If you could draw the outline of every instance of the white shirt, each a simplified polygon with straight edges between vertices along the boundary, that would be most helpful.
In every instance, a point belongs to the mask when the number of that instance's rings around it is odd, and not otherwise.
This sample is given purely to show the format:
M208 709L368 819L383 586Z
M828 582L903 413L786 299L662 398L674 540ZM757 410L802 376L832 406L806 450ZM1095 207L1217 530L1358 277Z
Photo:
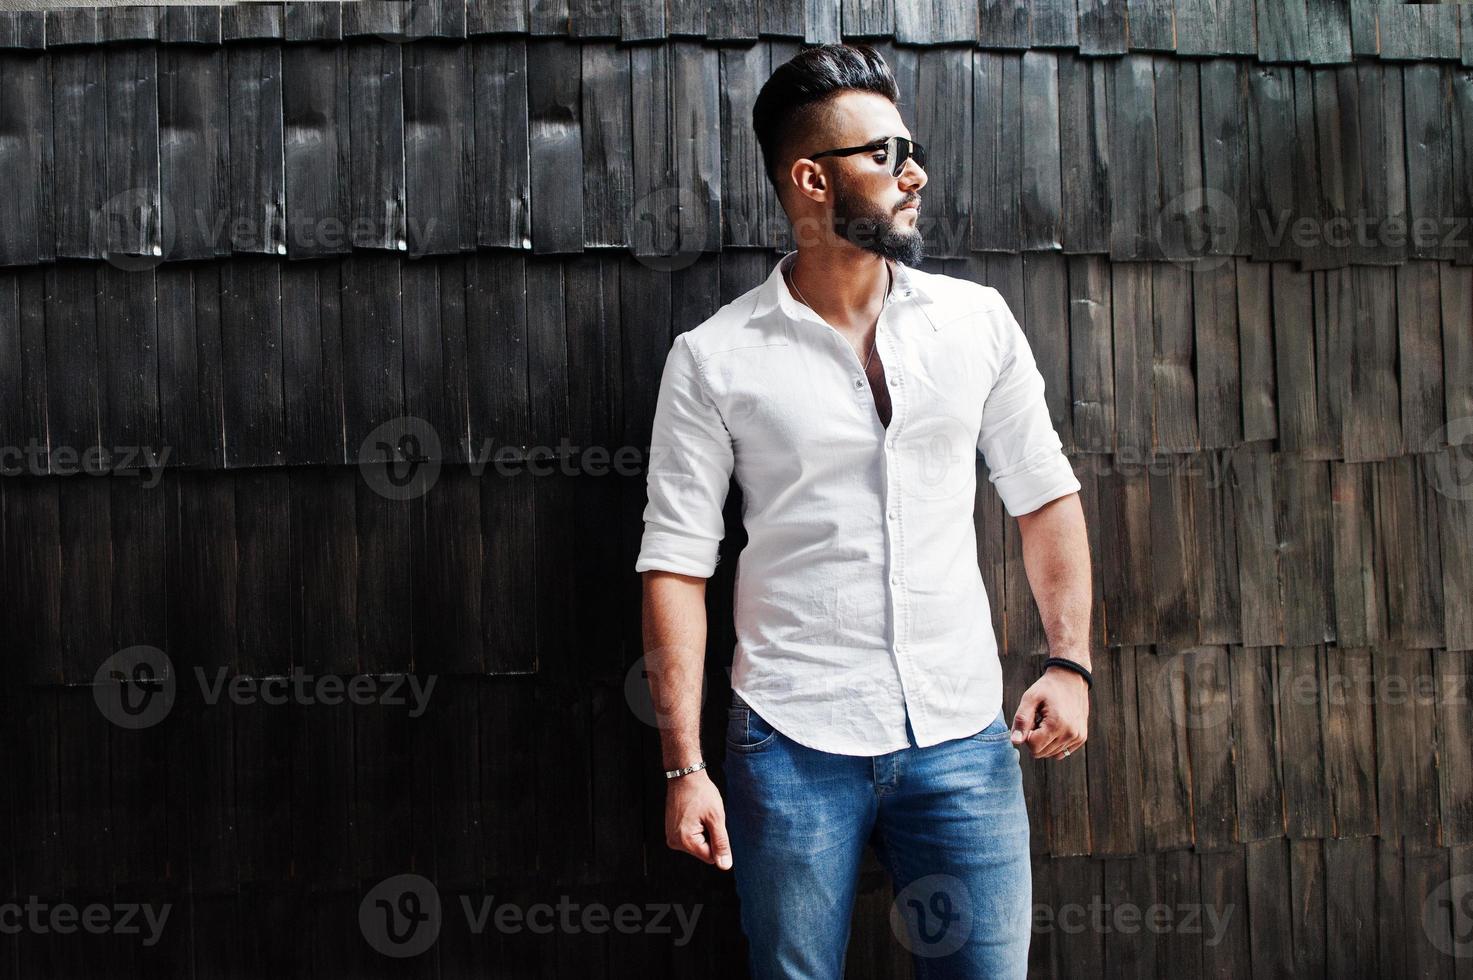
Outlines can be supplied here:
M791 295L781 272L797 255L789 251L765 281L677 338L665 362L653 425L642 543L635 570L661 569L701 577L712 575L724 529L722 509L733 472L743 494L743 520L750 541L739 556L734 592L736 642L731 686L774 728L800 744L829 753L872 756L907 747L906 712L921 747L981 732L1001 711L1003 686L989 603L978 564L973 518L978 451L1008 512L1017 517L1080 488L1047 413L1043 382L1020 326L995 288L891 263L895 283L877 322L876 341L893 405L890 425L883 426L858 355L840 333Z

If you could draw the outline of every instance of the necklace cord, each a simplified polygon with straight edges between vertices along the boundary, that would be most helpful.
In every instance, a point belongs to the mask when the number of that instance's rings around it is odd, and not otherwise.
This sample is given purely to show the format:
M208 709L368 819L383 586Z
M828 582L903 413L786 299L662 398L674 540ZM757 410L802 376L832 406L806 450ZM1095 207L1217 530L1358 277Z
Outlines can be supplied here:
M787 280L799 299L806 305L813 308L803 295L797 285L790 266L788 273ZM872 340L869 352L864 362L862 370L867 374L877 343L877 337ZM888 300L893 282L893 273L887 265L887 272L890 278L887 284L886 299Z

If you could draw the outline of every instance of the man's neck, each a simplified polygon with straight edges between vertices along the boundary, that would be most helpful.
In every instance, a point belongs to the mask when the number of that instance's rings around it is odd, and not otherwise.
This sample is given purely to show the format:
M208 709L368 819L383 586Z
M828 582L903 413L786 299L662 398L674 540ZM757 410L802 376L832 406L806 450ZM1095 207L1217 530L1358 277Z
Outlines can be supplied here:
M877 319L893 282L893 270L884 258L866 252L855 258L800 252L788 270L790 289L796 298L810 306L825 321L837 326L866 327Z

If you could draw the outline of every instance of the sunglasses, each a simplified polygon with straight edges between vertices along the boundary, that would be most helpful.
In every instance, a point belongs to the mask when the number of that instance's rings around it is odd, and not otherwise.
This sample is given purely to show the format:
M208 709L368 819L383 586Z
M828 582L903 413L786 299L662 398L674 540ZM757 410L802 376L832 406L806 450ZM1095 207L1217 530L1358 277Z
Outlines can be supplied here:
M913 158L920 167L925 167L925 149L920 145L905 137L893 136L885 140L859 146L827 150L810 155L807 159L815 159L827 156L846 156L866 152L886 152L893 163L891 172L893 176L899 176L907 160Z

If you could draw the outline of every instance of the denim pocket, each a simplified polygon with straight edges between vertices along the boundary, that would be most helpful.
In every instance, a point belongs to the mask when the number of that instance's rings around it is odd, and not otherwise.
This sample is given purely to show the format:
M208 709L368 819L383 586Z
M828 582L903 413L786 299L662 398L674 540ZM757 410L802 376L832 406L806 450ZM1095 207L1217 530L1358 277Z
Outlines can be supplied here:
M728 722L725 739L728 749L739 752L755 752L767 747L776 739L777 731L771 726L734 691L728 710Z
M975 740L985 742L1006 741L1010 738L1011 728L1005 711L999 711L997 717L981 731L970 737Z

